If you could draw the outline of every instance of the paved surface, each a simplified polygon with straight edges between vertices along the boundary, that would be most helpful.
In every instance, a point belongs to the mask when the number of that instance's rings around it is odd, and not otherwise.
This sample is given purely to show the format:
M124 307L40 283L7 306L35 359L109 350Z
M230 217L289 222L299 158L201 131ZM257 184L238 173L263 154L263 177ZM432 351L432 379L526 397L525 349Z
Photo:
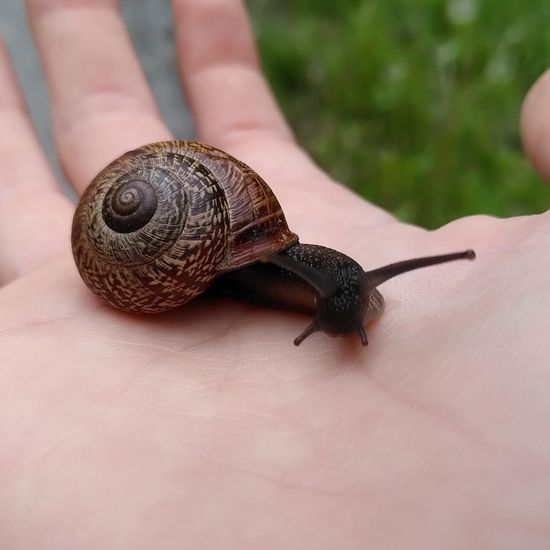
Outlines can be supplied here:
M122 9L140 58L166 120L176 136L183 138L193 137L191 120L182 100L175 62L175 56L173 48L170 0L122 0ZM24 12L23 0L0 0L0 31L7 43L28 102L30 111L40 139L58 174L61 174L56 164L50 133L49 115L46 92L33 44L29 32Z

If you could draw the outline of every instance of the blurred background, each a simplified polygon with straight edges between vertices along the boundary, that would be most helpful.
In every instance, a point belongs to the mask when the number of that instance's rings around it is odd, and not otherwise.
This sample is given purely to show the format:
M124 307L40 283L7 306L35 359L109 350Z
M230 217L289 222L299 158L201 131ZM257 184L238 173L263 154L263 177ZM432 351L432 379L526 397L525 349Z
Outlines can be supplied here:
M458 216L481 213L505 216L540 212L550 208L550 188L541 181L524 157L517 129L521 104L531 84L550 65L550 2L546 0L337 0L249 0L264 69L300 142L329 173L371 200L396 213L401 219L434 228ZM147 74L171 128L178 137L192 137L192 123L182 103L172 50L170 0L121 0L122 8ZM53 159L49 134L46 98L23 17L22 1L0 0L0 32L6 36L29 102L40 137Z

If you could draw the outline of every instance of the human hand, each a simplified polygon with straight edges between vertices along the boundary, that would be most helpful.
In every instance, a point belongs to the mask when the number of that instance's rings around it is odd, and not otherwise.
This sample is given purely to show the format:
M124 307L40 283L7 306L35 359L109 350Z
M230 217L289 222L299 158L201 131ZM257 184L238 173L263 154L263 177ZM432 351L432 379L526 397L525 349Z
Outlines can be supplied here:
M433 232L403 224L329 179L295 143L258 68L252 37L240 2L236 0L175 0L176 43L185 90L202 140L225 150L253 166L276 192L292 229L305 241L328 245L351 255L367 269L415 256L475 247L479 259L417 271L390 281L381 289L387 300L386 314L369 329L370 345L364 350L355 336L333 340L317 333L297 349L291 342L307 320L297 315L226 301L200 300L174 312L147 317L120 313L100 303L82 284L70 255L69 231L73 205L59 193L30 128L4 53L0 63L0 264L0 420L0 549L179 548L395 549L546 548L550 545L550 438L546 424L550 414L548 329L550 214L504 220L478 216L459 220ZM57 149L69 181L79 193L112 158L141 144L170 138L132 52L113 0L28 0L29 13L49 84ZM543 174L549 176L546 106L550 92L547 76L531 93L522 118L527 150Z

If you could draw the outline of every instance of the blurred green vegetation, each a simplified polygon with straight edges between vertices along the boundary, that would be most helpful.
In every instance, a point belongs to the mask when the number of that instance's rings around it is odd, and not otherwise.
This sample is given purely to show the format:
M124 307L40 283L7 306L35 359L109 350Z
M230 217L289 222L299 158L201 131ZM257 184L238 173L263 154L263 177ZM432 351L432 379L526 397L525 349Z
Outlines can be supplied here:
M264 68L280 102L301 143L330 174L369 199L396 213L402 219L433 228L463 214L486 213L501 216L540 212L550 208L550 192L525 159L520 142L518 125L521 103L529 87L550 63L550 0L415 0L253 0L249 1Z

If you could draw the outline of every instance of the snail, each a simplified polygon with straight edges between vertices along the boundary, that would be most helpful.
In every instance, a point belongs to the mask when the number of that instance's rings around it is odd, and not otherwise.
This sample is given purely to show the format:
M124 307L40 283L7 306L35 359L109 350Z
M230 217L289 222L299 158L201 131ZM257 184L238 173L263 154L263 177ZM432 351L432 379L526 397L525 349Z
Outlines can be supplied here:
M377 287L392 277L414 269L460 259L475 259L473 250L408 260L367 271L345 254L322 246L299 243L298 236L289 229L279 202L264 180L245 164L219 149L194 141L167 141L147 145L126 153L111 163L95 177L84 193L75 211L71 235L73 255L80 274L86 285L105 302L124 311L148 313L165 311L182 305L204 292L212 285L226 289L229 295L265 306L283 308L311 315L314 319L294 341L297 346L317 330L331 335L358 333L363 345L368 345L365 323L383 313L384 300Z

